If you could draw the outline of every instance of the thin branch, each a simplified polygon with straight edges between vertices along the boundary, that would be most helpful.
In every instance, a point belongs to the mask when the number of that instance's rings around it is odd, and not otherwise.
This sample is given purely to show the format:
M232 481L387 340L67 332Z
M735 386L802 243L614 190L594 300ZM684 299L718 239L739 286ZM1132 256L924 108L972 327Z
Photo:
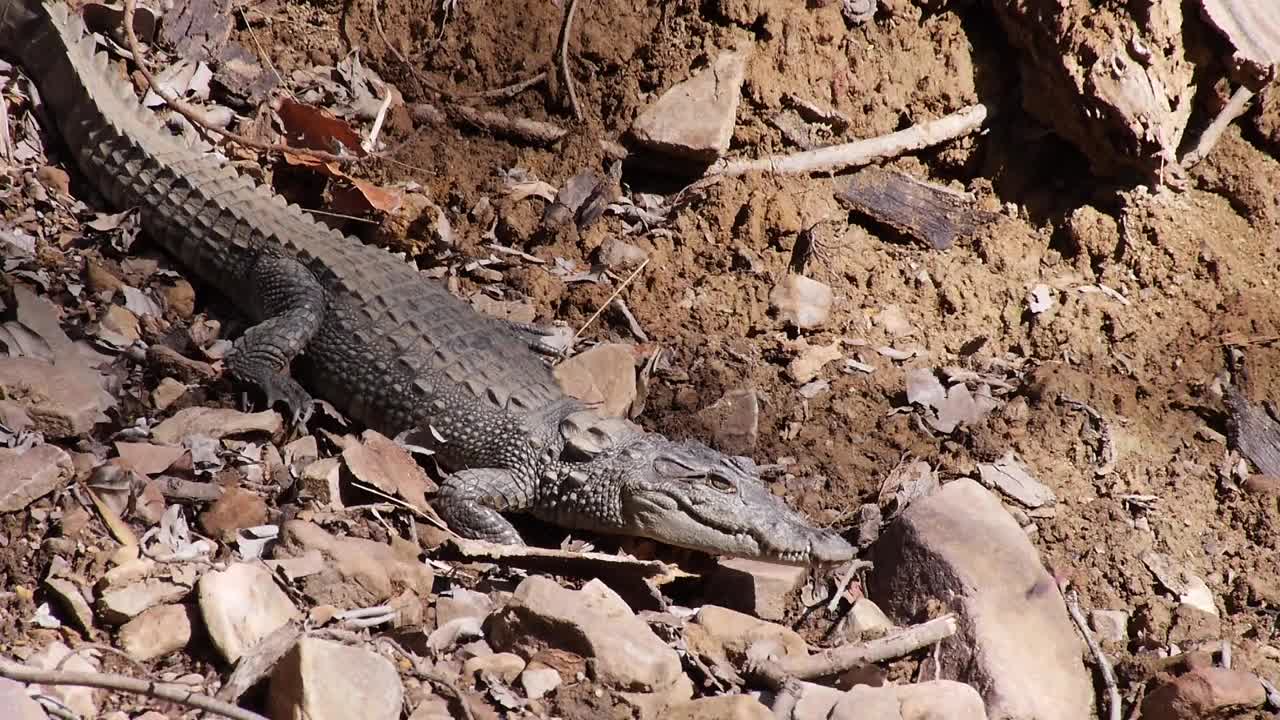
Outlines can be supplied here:
M506 98L513 97L521 92L546 80L548 75L547 71L543 70L527 79L501 87L487 90L468 93L456 96L461 99L484 98Z
M1217 143L1228 126L1248 109L1249 103L1254 94L1249 88L1242 86L1235 91L1227 104L1219 113L1201 135L1194 148L1186 153L1179 164L1184 168L1189 168L1204 159Z
M187 686L169 683L161 683L108 673L59 671L31 668L9 660L0 658L0 676L20 682L53 685L75 685L127 692L170 701L237 720L269 720L263 716L248 710L194 692ZM125 1L132 4L132 0Z
M449 121L456 125L467 125L496 134L519 139L540 146L553 144L565 136L569 131L554 124L520 117L512 118L497 112L481 110L463 105L447 105L442 108L429 103L415 103L410 108L411 115L415 121L437 123Z
M979 103L938 119L878 137L791 154L769 156L757 159L719 160L707 169L706 175L738 176L757 171L773 174L803 174L821 171L833 172L899 156L906 153L937 145L969 134L979 129L987 117L988 108Z
M958 621L954 615L949 614L866 643L827 650L811 656L795 656L761 662L747 668L745 674L772 690L783 688L789 679L810 679L838 674L859 666L897 658L937 643L958 632Z
M1079 606L1077 593L1073 589L1065 595L1067 609L1080 632L1099 669L1107 694L1109 720L1122 720L1122 705L1113 666L1101 649L1098 643L1088 628L1087 623Z
M580 338L582 334L602 313L619 294L632 282L648 263L650 258L646 257L644 261L621 283L608 298L593 314L574 335L572 342L576 342Z
M558 54L562 81L565 85L575 119L581 121L583 116L577 97L573 77L569 66L568 49L572 26L578 0L569 0L561 30Z
M351 163L362 158L352 155L338 155L313 149L292 147L282 143L278 144L266 143L211 126L201 111L173 94L157 82L148 65L144 60L141 45L134 30L133 22L136 0L124 0L123 5L124 16L123 21L126 40L137 67L151 89L173 110L197 127L214 136L244 147L264 152L279 152L312 158L322 162Z

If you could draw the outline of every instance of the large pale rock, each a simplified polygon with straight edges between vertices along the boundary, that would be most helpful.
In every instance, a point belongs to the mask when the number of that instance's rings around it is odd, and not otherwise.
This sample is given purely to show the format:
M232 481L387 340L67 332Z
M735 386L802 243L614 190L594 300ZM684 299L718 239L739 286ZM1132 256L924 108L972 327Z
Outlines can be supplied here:
M950 482L933 495L917 500L890 526L872 548L873 571L869 578L870 596L892 615L902 619L921 616L929 605L941 602L957 613L960 623L960 636L942 642L940 655L944 673L982 689L991 718L1014 720L1083 720L1091 717L1092 684L1082 662L1082 646L1069 619L1060 593L1028 538L994 495L971 479Z
M0 512L11 512L22 509L34 500L58 488L70 479L74 472L72 460L64 450L53 445L41 444L26 449L0 448Z
M675 705L668 709L665 720L771 720L773 715L768 708L749 695L723 695L719 696L703 698Z
M859 685L846 692L831 710L827 720L988 720L982 698L974 688L956 681L937 680L916 684L876 687Z
M344 607L352 607L378 605L408 588L422 598L428 596L432 588L434 576L431 568L418 560L416 545L399 543L391 545L365 539L333 536L312 522L292 520L284 524L279 552L292 557L302 557L310 551L320 551L325 561L322 571L301 579L303 591L316 602Z
M121 648L133 659L145 662L168 654L186 646L192 637L192 625L189 608L182 605L162 605L148 609L121 627L118 638Z
M586 658L588 669L597 681L615 690L648 693L666 690L683 677L679 656L660 639L626 604L615 592L599 580L593 580L578 591L570 590L545 577L533 576L521 582L506 606L489 617L485 627L490 644L497 650L515 652L529 659L545 648L565 650Z
M1195 669L1148 693L1142 705L1142 719L1147 720L1195 720L1212 717L1225 717L1240 711L1262 705L1266 699L1266 692L1258 678L1247 672L1216 667L1203 667Z
M202 576L198 584L199 607L211 640L219 652L228 662L233 663L266 636L286 623L299 617L299 612L287 596L275 583L270 572L258 563L236 563L221 571L211 571Z
M748 650L767 656L808 656L807 644L799 634L787 627L758 619L736 611L708 604L700 609L694 619L684 627L684 636L689 652L713 662L727 662L732 665L740 665L748 656Z
M8 720L47 720L48 716L41 705L28 695L26 685L7 678L0 678L0 715Z
M389 660L369 650L304 636L273 669L270 682L269 703L271 717L277 720L348 720L355 717L364 720L399 720L403 701L403 691L397 671Z
M164 604L179 602L191 592L190 586L156 577L149 577L133 583L112 586L99 594L98 609L103 620L112 624L122 624L136 617L148 609Z
M744 558L720 559L709 580L707 593L708 599L754 615L765 620L781 620L785 616L788 600L804 581L808 571L805 566L774 563Z
M748 61L747 51L723 51L710 66L669 89L636 118L631 128L631 136L643 147L682 160L703 163L712 163L728 150L733 133Z

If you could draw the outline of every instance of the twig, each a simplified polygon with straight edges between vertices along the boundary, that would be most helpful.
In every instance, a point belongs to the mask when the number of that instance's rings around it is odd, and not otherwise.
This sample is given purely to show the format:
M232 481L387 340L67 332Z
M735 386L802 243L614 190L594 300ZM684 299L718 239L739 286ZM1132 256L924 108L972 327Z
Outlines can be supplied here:
M416 103L409 108L414 121L438 123L448 120L457 125L468 125L497 134L515 138L540 146L550 145L558 141L569 132L565 129L551 123L525 118L512 118L494 111L481 110L463 105L448 105L443 108L427 103Z
M528 78L502 87L459 95L460 99L483 98L506 98L513 97L521 92L546 80L548 75L547 71L543 70Z
M1108 716L1110 720L1121 720L1122 714L1122 705L1113 666L1102 650L1088 628L1087 623L1079 606L1077 593L1073 589L1065 595L1066 604L1068 611L1084 639L1087 646L1094 658L1102 677L1107 694L1108 706Z
M285 81L277 70L270 58L265 52L244 12L243 8L236 8L256 49L259 59L265 63L267 67L275 77L279 86L284 87Z
M292 147L282 143L277 144L261 142L227 130L212 127L201 112L185 101L172 94L169 90L158 83L142 56L141 46L133 27L133 22L136 0L124 0L123 4L125 37L137 67L151 89L173 110L197 127L214 136L244 147L264 152L279 152L312 158L323 162L350 163L362 158L352 155L339 155L307 148Z
M837 674L859 666L896 658L936 643L958 632L958 621L954 615L948 614L901 631L866 643L827 650L811 656L796 656L760 662L746 669L746 675L777 692L789 679L809 679Z
M1094 469L1095 476L1103 477L1114 471L1117 460L1117 452L1109 425L1105 417L1097 410L1085 403L1063 396L1059 398L1061 403L1086 414L1096 426L1099 437L1098 442L1098 448L1096 452L1098 462Z
M237 720L268 720L264 716L192 691L187 686L169 683L161 683L108 673L61 671L54 671L31 668L6 659L0 659L0 676L20 682L53 685L75 685L127 692L174 702ZM131 5L134 0L125 0Z
M393 96L388 88L371 128L369 135L365 142L364 149L366 153L372 153L376 149L378 137L380 133Z
M648 263L650 258L646 257L644 261L619 285L609 297L593 314L574 335L570 344L577 341L585 330L594 322L611 303L636 277L644 268Z
M890 159L906 153L940 144L969 134L979 129L987 117L988 108L979 103L938 119L878 137L791 154L769 156L757 159L719 160L707 169L706 175L738 176L757 171L775 174L802 174L820 171L834 171L865 165L878 160Z
M1254 94L1249 88L1242 86L1235 91L1227 104L1204 131L1198 140L1195 147L1184 155L1179 164L1184 168L1189 168L1204 159L1217 143L1228 126L1248 109L1248 105Z
M380 637L375 640L376 644L384 645L405 658L411 665L416 675L430 682L443 690L445 695L449 696L460 709L463 720L475 720L474 715L464 695L455 683L449 678L425 665L423 658L408 651L396 641L387 637Z
M561 78L566 88L575 119L582 121L582 112L576 94L573 77L569 66L568 55L568 46L575 12L578 0L569 0L561 30L558 55L560 64Z

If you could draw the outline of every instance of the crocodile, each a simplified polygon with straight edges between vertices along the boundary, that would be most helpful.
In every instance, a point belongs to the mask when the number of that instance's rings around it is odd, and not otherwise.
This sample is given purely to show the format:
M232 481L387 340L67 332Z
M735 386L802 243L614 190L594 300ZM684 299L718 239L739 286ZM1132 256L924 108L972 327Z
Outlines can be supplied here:
M480 313L405 260L330 227L235 170L209 143L177 139L141 103L76 13L59 0L0 0L0 53L14 57L35 84L48 114L82 174L113 208L137 208L146 235L251 320L224 360L233 381L293 410L312 406L310 390L365 426L429 449L445 474L432 504L452 530L464 537L508 544L524 543L508 515L526 513L557 526L596 533L643 537L712 554L812 565L844 562L854 549L838 532L816 526L772 493L749 458L724 454L694 440L675 440L620 418L609 417L565 394L523 328Z

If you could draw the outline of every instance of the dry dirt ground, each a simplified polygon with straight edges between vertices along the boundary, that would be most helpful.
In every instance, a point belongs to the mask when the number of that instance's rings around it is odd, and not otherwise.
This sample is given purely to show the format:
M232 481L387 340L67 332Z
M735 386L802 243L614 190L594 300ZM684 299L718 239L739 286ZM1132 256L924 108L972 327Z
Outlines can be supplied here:
M606 166L598 140L616 138L654 96L724 48L746 41L754 48L731 152L749 155L796 150L771 123L788 92L804 95L843 113L852 123L836 140L877 136L982 101L997 109L985 132L890 164L894 169L971 192L1000 219L945 252L923 248L844 210L834 198L848 178L752 176L724 180L701 191L663 231L630 238L653 258L622 296L666 361L650 385L643 425L709 439L696 413L735 388L754 388L762 398L757 462L794 458L782 482L789 499L819 521L849 526L903 456L927 460L946 478L976 475L975 467L1013 450L1060 501L1035 520L1034 539L1051 569L1079 590L1084 607L1133 611L1129 645L1106 647L1122 661L1157 646L1229 639L1238 663L1270 679L1280 677L1280 497L1244 491L1222 476L1227 421L1211 386L1226 367L1227 342L1244 356L1253 400L1280 399L1280 315L1275 311L1280 258L1274 251L1280 172L1265 127L1272 105L1234 126L1183 192L1150 193L1143 187L1091 176L1082 157L1024 114L1011 47L984 5L959 3L937 11L897 0L873 22L848 28L837 3L765 0L647 3L640 0L582 0L575 21L573 70L585 119L574 124L551 81L489 106L573 128L570 137L550 148L534 148L447 126L417 125L401 110L387 129L396 159L359 170L380 183L415 180L448 212L464 251L482 256L484 226L467 212L484 195L496 204L498 241L538 256L584 262L622 223L612 215L582 233L537 234L541 203L508 201L497 189L500 171L518 166L557 186L581 170ZM278 72L337 62L354 49L410 101L426 99L419 77L461 94L501 86L550 66L562 9L548 1L464 0L444 19L419 0L383 0L379 13L387 38L414 67L408 70L379 37L369 0L245 4L253 35L239 22L233 36L249 47L262 47ZM999 375L1018 387L984 424L943 437L902 412L908 369L957 365ZM819 246L805 272L833 287L837 300L831 323L800 338L769 313L769 291L785 273L799 234L812 226ZM505 281L536 306L539 320L581 326L614 288L564 280L533 266L507 272ZM1177 598L1161 588L1139 558L1149 549L1168 554L1207 581L1222 615L1219 621L1174 619ZM840 339L868 341L845 349L875 372L823 371L830 388L806 399L784 370L802 343L826 345ZM1059 402L1065 397L1089 404L1107 418L1117 455L1113 472L1095 475L1098 443L1087 417ZM623 182L631 190L680 187L643 168L628 166ZM587 337L632 341L622 317L606 312ZM900 307L914 331L891 337L876 319L891 304ZM1039 283L1049 286L1055 305L1039 315L1028 311L1028 292ZM869 349L881 345L919 349L915 358L898 362ZM21 579L24 562L9 559L9 584ZM1124 299L1080 287L1111 287ZM201 309L215 299L198 292Z

